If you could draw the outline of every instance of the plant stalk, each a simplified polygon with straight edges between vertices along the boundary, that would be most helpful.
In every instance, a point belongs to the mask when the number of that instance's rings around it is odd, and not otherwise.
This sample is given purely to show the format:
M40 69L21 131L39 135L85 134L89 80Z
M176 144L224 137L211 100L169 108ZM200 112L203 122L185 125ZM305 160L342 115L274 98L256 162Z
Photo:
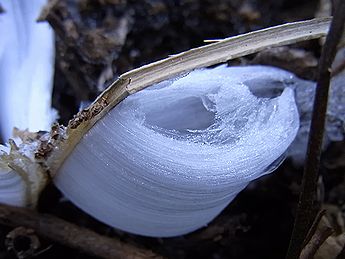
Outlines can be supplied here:
M331 23L330 29L323 47L319 63L318 76L314 104L308 144L307 155L303 174L302 185L294 226L287 254L286 259L298 259L302 249L309 230L320 208L316 193L317 191L317 182L319 175L320 160L325 123L331 74L331 68L337 49L338 44L342 36L344 30L345 16L345 1L338 1L335 10L334 17Z

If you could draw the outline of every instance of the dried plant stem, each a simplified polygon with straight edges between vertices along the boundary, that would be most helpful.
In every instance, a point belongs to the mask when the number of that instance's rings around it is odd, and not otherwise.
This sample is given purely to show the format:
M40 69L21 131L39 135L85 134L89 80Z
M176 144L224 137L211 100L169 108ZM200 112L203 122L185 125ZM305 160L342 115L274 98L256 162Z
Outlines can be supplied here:
M321 151L327 108L329 87L331 71L331 66L337 50L337 46L341 38L344 29L345 15L345 1L339 1L332 21L331 26L324 45L319 62L318 77L312 118L308 144L307 156L302 181L302 187L292 235L286 259L295 259L299 257L304 241L319 208L319 205L316 196L317 186L317 182L319 174L319 170Z
M316 216L313 223L312 224L305 239L304 240L304 245L307 245L310 241L317 231L320 224L320 223L324 217L326 210L321 210Z
M60 144L47 163L49 169L53 177L65 159L78 143L82 136L101 118L111 109L129 95L139 91L148 86L190 71L194 69L221 63L239 57L257 52L266 48L286 45L302 41L318 38L325 36L329 28L330 18L326 17L299 22L290 23L272 27L224 39L201 47L195 48L153 63L138 68L130 71L122 75L96 99L94 103L89 107L78 113L70 122L67 128L67 140Z
M335 231L331 228L329 224L325 218L321 218L315 232L309 241L303 249L299 257L299 259L306 259L313 258L317 251L320 247L331 234Z
M142 249L120 241L116 239L103 236L92 231L78 226L51 215L37 213L29 209L21 208L0 204L0 224L6 225L14 227L22 226L33 229L39 235L59 243L81 251L88 254L104 258L161 258L161 257L148 250Z

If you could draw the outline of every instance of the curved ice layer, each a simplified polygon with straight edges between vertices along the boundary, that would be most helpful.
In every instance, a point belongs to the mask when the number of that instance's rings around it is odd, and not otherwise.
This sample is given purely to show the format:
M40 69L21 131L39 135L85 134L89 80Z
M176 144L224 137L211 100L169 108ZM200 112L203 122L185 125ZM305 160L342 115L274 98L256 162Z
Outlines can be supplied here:
M26 192L25 194L26 187L23 180L18 173L8 168L1 168L0 166L0 203L3 203L16 206L25 206L26 202L26 196L25 198Z
M50 27L47 22L36 22L42 8L47 2L47 0L33 0L29 1L15 0L0 0L0 4L5 12L0 14L0 33L1 37L0 44L0 134L5 143L12 137L13 126L23 130L28 129L32 131L46 130L49 131L57 116L55 111L51 107L51 101L53 81L54 65L54 54L55 50L53 30Z
M0 157L0 203L2 203L17 206L26 206L26 187L24 182L22 178L18 173L14 171L7 165L8 163ZM0 145L0 156L4 154L10 153L10 147L2 145Z
M281 161L281 157L295 137L299 124L298 114L294 99L294 92L289 86L295 86L298 81L292 74L276 68L260 66L234 67L219 66L213 69L197 70L181 78L163 82L130 96L113 109L86 134L62 166L55 180L56 184L68 198L81 208L103 222L126 231L147 236L166 237L184 234L204 226L220 213L249 182L268 172Z

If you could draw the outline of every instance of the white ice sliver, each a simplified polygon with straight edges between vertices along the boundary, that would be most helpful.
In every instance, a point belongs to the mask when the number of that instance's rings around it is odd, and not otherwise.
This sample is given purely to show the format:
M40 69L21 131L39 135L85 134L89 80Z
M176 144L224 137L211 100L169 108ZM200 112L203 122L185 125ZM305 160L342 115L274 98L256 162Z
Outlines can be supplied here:
M28 129L32 131L45 130L50 130L52 122L56 119L56 113L51 107L51 99L53 82L54 62L54 54L55 52L53 31L46 22L36 22L42 8L47 2L47 0L0 0L0 4L4 11L0 16L0 111L0 140L6 141L10 138L14 138L12 135L13 128L16 127L22 130ZM28 182L24 182L25 174L21 175L7 166L8 162L0 156L0 203L4 203L17 206L26 206L28 201ZM0 145L0 155L11 153L7 147ZM19 144L18 139L14 140Z
M25 194L26 196L26 189L25 184L21 176L9 167L6 162L0 159L0 203L8 204L16 206L25 206L26 199ZM0 155L4 154L8 154L10 152L10 148L8 146L0 145Z
M3 203L18 206L25 206L26 202L25 192L26 188L23 180L19 174L7 167L7 168L0 165L0 203Z
M87 133L61 167L55 180L56 185L75 204L98 219L119 229L146 236L167 237L185 234L204 226L220 213L249 182L271 171L271 165L277 163L295 137L299 126L299 118L292 88L299 82L292 74L276 68L260 66L234 67L219 66L213 69L197 70L181 78L163 82L130 96L113 109Z
M0 4L4 10L0 15L0 105L1 112L0 115L0 133L3 141L7 142L12 136L13 127L17 127L21 130L29 129L31 131L45 130L49 131L57 116L56 111L52 109L51 102L54 68L54 55L55 51L53 30L50 27L47 22L36 22L42 8L47 2L47 0L0 0Z

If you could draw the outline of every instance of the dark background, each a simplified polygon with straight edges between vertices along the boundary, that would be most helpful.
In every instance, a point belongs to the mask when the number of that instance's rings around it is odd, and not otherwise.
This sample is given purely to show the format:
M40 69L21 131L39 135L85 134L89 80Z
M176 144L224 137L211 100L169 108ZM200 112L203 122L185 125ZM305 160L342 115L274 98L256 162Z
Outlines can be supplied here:
M45 19L49 21L56 33L56 53L55 80L53 101L61 116L60 122L66 124L78 110L81 102L93 100L105 87L122 73L144 64L164 58L172 54L205 44L202 40L222 38L282 23L313 18L318 10L318 1L310 0L185 0L146 0L142 1L100 0L50 1ZM287 159L277 171L250 184L208 227L184 236L166 239L146 238L129 234L116 230L96 221L67 201L61 200L61 195L52 184L43 192L39 207L40 212L50 213L108 236L115 236L123 241L147 248L169 258L245 258L268 259L284 258L292 229L293 217L298 197L302 168L293 164ZM314 40L253 55L233 61L234 64L262 63L283 67L306 79L315 79L315 70L320 52L319 42ZM324 153L322 158L320 188L324 205L331 207L342 215L345 201L344 174L344 143L333 143ZM79 252L41 238L42 248L49 248L35 257L40 258L60 258L65 255L71 258L93 258ZM12 252L7 252L3 241L10 228L0 227L0 258L16 258ZM297 49L303 54L298 57L293 53Z

